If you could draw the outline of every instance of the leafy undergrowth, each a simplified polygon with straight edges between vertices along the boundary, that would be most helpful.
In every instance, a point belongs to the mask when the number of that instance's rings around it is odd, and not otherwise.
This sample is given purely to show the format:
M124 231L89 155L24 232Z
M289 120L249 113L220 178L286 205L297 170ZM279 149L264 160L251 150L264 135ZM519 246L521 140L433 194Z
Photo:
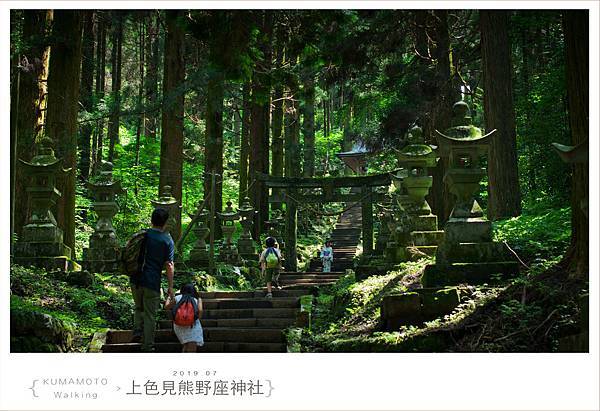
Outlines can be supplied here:
M580 322L581 308L578 302L579 296L588 291L587 279L572 279L561 265L557 264L541 272L532 271L529 276L517 280L496 298L480 308L451 331L452 341L448 347L448 351L493 352L552 352L562 350L559 346L559 338L581 331L586 326ZM582 319L587 324L588 318Z
M84 351L95 331L107 328L114 328L118 329L131 328L133 303L129 289L129 280L123 276L104 274L94 274L94 283L86 287L74 285L66 281L57 273L49 273L44 270L26 268L11 264L11 292L10 303L11 309L24 310L32 310L48 314L73 326L75 330L74 351Z
M505 242L527 263L541 263L557 256L563 255L569 243L571 232L570 207L558 208L545 199L538 199L524 207L522 215L508 219L494 222L494 241Z

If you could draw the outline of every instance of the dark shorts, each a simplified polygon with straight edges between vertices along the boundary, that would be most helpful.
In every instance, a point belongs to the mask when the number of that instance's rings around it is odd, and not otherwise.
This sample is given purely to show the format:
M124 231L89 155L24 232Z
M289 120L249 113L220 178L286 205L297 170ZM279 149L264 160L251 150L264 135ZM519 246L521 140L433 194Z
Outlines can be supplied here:
M266 268L265 270L266 278L266 282L272 282L274 278L277 278L279 274L279 268Z

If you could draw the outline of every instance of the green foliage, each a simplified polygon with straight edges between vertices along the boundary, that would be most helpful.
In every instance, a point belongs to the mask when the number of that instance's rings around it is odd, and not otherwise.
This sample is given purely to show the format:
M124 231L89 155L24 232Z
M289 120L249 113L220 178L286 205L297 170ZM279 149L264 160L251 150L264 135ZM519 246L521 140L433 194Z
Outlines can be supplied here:
M127 277L107 274L96 274L94 284L87 288L79 288L65 281L60 272L51 273L38 269L31 269L11 264L11 297L10 302L11 308L27 309L34 310L49 314L74 326L76 331L76 351L84 351L94 332L104 328L125 329L132 327L132 317L133 303L129 289L129 281Z
M570 207L559 208L546 198L539 198L534 202L525 205L522 216L494 222L494 235L495 241L505 241L518 253L521 258L538 263L542 261L555 259L563 255L569 243L571 233L570 220Z

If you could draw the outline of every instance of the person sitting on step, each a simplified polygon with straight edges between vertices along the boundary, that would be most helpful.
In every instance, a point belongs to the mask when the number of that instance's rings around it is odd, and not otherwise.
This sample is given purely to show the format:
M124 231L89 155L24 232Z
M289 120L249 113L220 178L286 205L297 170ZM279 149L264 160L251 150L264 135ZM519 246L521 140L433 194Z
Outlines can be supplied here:
M332 241L328 240L325 244L320 253L321 261L322 259L323 268L323 272L331 272L331 267L333 260L333 256Z
M173 329L179 341L183 345L182 352L196 352L198 346L204 346L203 331L199 318L201 318L203 309L201 299L194 285L190 283L182 286L179 293L173 298L169 297L165 303L164 309L172 310L173 316Z
M274 279L279 289L278 280L282 257L278 248L276 248L276 239L272 237L268 237L265 243L267 248L260 254L259 262L263 275L266 279L266 283L267 291L266 298L272 298L272 283Z

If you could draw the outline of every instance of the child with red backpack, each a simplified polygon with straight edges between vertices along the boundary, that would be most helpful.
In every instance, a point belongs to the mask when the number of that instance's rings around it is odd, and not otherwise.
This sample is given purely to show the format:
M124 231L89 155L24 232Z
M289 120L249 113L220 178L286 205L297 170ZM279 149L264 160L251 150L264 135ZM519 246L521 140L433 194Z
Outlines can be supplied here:
M198 346L204 345L203 332L199 319L202 314L202 302L193 284L187 284L181 287L180 293L176 295L174 299L169 298L165 304L165 309L171 309L173 316L173 329L183 347L182 352L196 352Z
M269 299L272 298L272 285L273 279L278 286L279 273L281 266L282 257L280 252L276 247L276 240L272 237L268 237L266 240L266 248L260 255L259 261L263 274L266 278L267 293L265 297Z

